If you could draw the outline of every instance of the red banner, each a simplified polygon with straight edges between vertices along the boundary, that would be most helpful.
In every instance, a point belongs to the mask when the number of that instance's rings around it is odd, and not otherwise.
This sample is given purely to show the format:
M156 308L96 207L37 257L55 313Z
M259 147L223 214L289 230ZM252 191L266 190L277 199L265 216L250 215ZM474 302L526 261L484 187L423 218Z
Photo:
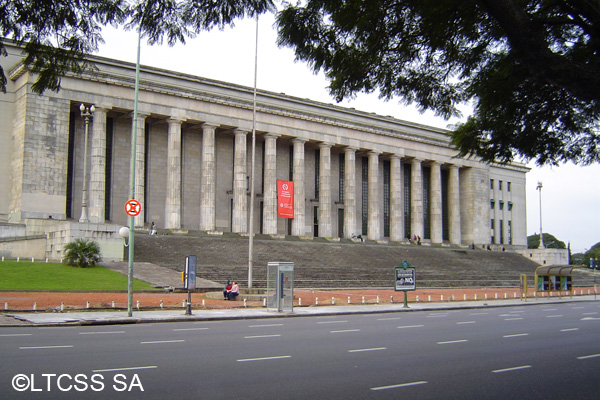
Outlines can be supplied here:
M278 217L287 218L294 218L294 211L293 200L294 186L293 181L287 181L277 180L278 206Z

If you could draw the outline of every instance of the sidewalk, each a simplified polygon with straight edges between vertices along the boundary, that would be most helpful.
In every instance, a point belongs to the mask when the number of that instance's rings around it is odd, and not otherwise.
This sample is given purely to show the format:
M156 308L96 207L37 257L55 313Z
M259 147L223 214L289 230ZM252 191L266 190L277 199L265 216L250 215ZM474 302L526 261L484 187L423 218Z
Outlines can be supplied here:
M328 316L352 314L428 311L444 311L460 309L475 309L479 308L520 306L588 301L595 301L595 295L578 296L557 298L559 297L530 298L526 300L515 299L463 301L429 302L409 303L409 307L405 308L402 302L390 304L330 305L294 307L293 313L282 313L268 311L264 308L197 309L192 310L192 315L185 315L184 309L141 311L134 310L132 317L128 317L126 311L97 311L87 312L83 311L44 313L6 313L0 320L0 326L50 326L73 325L100 325L165 322L202 321L292 317L315 316ZM6 323L7 318L12 319L14 323Z

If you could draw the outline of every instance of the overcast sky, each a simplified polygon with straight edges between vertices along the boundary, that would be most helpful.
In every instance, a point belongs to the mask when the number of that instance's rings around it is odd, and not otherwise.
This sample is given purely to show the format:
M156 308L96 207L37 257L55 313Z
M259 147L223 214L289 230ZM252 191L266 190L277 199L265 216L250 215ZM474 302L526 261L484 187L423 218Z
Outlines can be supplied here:
M536 189L538 180L542 182L542 217L543 231L550 233L566 243L570 242L573 253L584 252L600 240L600 165L581 167L568 164L552 168L548 167L538 168L530 163L531 170L527 175L527 234L539 233L540 221L539 193ZM237 22L235 27L203 33L181 45L170 47L166 45L149 47L142 41L141 64L248 86L254 86L254 58L256 24L254 20L243 20ZM305 63L294 61L294 52L288 48L278 48L276 44L276 32L273 26L274 18L271 14L260 17L258 47L258 88L327 103L335 103L327 91L327 82L323 74L315 75ZM376 94L359 96L351 101L344 101L339 105L419 123L444 128L461 120L447 121L437 117L431 112L420 114L416 107L405 107L397 100L386 102L380 100ZM103 34L107 44L102 45L98 55L131 62L136 62L137 33L106 29ZM465 119L469 110L465 107Z

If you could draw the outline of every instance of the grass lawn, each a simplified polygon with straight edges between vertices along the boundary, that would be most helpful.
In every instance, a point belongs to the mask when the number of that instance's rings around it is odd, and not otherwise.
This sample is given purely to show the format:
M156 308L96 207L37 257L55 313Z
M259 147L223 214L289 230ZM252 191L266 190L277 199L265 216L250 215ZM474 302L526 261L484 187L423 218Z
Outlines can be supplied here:
M57 263L53 263L4 261L0 263L0 290L50 291L127 291L127 276L103 267L79 268ZM153 286L145 282L134 280L133 285L133 291L154 290Z

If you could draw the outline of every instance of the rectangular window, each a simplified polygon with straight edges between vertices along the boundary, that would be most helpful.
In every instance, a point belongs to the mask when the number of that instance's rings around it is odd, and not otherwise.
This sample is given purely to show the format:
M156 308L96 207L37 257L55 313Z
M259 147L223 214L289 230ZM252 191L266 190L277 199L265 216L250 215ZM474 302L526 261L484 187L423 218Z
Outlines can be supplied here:
M74 169L74 152L75 130L75 125L77 117L77 113L70 113L69 128L68 157L67 160L67 174L66 197L66 218L68 219L73 218L73 201Z
M490 201L490 208L493 210L495 206L495 201L496 200L492 199Z
M390 174L391 164L389 160L383 160L383 206L384 228L384 237L390 237Z
M315 186L315 199L319 199L320 183L320 150L318 149L316 150L315 151L315 174L314 178Z
M512 221L509 220L508 223L508 233L507 231L508 237L508 244L512 244Z
M112 194L111 190L112 186L112 169L113 147L113 126L114 122L113 118L107 118L106 129L106 153L105 176L105 220L111 220L111 198Z
M503 210L504 206L504 201L500 200L499 203L499 210Z
M511 182L507 182L507 191L510 192L511 190Z
M293 161L294 163L293 156L294 156L293 145L290 145L289 148L289 172L288 177L289 175L289 181L293 181Z
M512 211L513 205L513 204L510 200L508 203L508 211Z
M404 234L405 238L411 238L411 174L411 164L404 164L403 172L404 171L403 179L404 210L403 209L405 225L405 230Z
M363 156L362 161L362 230L361 235L367 235L368 231L368 170L368 158Z
M338 194L340 202L344 202L345 196L344 198L345 180L345 154L341 153L340 155L339 153L339 181L338 179L339 192Z
M430 213L431 213L430 190L430 185L431 167L422 167L423 201L423 229L424 227L423 236L424 239L431 239L431 234L430 230L431 224Z
M313 236L316 237L318 237L319 233L318 226L319 228L319 208L318 206L314 206L313 209L313 222L314 232Z
M150 124L146 122L144 128L145 139L144 158L144 204L146 208L144 215L144 223L148 223L149 213L149 202L148 204L149 197L149 193L152 189L149 184L149 161L150 151L149 153L150 145L149 141L150 133Z
M492 179L490 179L490 189L494 189L494 180Z
M442 173L441 177L442 179L442 193L441 191L442 199L442 240L449 241L449 215L448 192L448 181L449 171L445 169L441 171Z
M502 190L502 185L503 181L501 180L499 180L498 183L498 190L502 191L500 190Z
M261 171L261 193L264 197L264 191L265 171L265 167L266 147L266 141L263 140L261 146L262 150ZM261 227L261 231L262 233L262 229ZM261 220L262 222L262 217Z
M501 244L504 243L503 220L501 220L503 219L499 220L499 230L500 242Z
M494 243L495 241L495 236L494 223L494 219L491 219L490 230L491 240L490 238L490 243Z

